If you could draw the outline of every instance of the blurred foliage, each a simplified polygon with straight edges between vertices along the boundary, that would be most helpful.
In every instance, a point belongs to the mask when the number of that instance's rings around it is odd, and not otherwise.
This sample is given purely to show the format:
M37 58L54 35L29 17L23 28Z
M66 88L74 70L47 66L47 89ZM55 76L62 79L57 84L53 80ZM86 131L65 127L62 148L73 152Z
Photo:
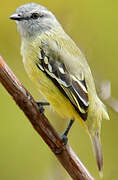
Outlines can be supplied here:
M104 0L76 0L70 1L56 0L45 0L47 1L40 0L40 2L37 0L36 2L44 5L54 12L66 31L77 43L86 56L92 70L93 74L102 77L111 81L112 87L112 95L118 98L117 90L118 90L117 70L118 64L118 38L117 34L118 30L118 1ZM36 132L35 132L25 116L16 105L12 99L0 84L0 179L3 180L36 180L40 179L47 180L53 179L60 180L60 177L65 180L70 178L57 161L48 148ZM36 99L40 99L37 92L25 73L20 54L20 38L14 22L8 19L8 18L15 10L18 6L28 2L25 0L18 1L14 0L8 1L1 1L0 8L1 15L0 18L0 53L5 59L11 68L25 86L32 94ZM104 175L103 180L118 180L118 144L116 139L118 136L118 129L117 131L118 123L118 115L108 108L111 121L103 121L102 128L102 134L101 134L104 157ZM89 138L77 121L75 123L69 135L69 142L86 166L97 180L100 180L99 176L93 155ZM51 110L49 114L51 121L58 131L62 132L66 126L67 121L61 119ZM54 114L54 118L52 118L52 114Z

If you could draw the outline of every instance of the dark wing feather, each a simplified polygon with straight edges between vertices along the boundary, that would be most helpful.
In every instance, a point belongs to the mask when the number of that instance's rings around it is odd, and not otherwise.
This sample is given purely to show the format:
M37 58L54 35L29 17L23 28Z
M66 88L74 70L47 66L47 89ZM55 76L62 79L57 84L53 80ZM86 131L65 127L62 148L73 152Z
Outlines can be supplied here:
M37 62L37 67L41 70L45 72L51 80L55 83L55 79L56 81L56 86L58 82L58 84L59 90L61 87L62 93L64 93L69 100L83 119L84 120L88 119L87 118L87 112L89 104L87 87L86 84L85 79L81 80L80 80L76 77L73 75L69 74L69 73L66 68L64 64L62 63L57 59L58 60L53 60L49 58L49 57L45 55L43 51L41 51L42 58L40 58L40 62L41 63Z

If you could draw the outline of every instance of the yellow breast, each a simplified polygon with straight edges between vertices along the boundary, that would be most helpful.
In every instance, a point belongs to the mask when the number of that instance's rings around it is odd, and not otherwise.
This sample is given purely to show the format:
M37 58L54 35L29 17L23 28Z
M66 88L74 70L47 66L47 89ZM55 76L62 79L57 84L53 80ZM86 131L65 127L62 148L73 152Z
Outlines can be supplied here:
M39 91L46 97L47 101L51 104L53 108L62 118L67 119L78 119L85 127L85 123L84 122L79 115L79 114L75 109L74 107L68 99L60 90L54 83L51 79L47 77L45 73L38 68L36 64L36 60L39 54L36 53L40 51L39 48L37 52L36 47L34 48L32 44L26 43L25 42L25 47L23 44L22 48L23 62L27 73L30 78L35 84Z

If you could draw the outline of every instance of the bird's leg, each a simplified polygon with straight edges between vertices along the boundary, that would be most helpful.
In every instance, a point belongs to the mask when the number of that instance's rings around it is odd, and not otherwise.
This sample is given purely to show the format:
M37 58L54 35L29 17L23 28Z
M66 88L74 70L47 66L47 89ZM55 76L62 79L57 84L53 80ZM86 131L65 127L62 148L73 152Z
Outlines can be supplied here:
M68 141L68 137L67 136L70 130L70 128L71 128L74 121L74 120L71 119L66 129L61 135L62 140L64 145L66 145Z
M44 110L44 106L46 106L51 105L47 102L36 102L39 108L41 114L43 114L45 109Z

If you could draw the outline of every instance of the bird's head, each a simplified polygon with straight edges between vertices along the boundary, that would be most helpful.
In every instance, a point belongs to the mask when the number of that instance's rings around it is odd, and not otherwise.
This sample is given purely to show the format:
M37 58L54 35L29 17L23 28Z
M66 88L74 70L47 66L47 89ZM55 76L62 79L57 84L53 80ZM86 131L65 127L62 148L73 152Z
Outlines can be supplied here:
M45 7L35 3L29 3L27 4L21 5L21 6L17 8L15 13L10 16L10 19L15 20L18 26L18 29L22 37L29 36L31 37L32 35L33 37L38 34L36 33L40 33L40 34L50 30L56 27L56 26L60 26L60 25L55 16L46 8Z

